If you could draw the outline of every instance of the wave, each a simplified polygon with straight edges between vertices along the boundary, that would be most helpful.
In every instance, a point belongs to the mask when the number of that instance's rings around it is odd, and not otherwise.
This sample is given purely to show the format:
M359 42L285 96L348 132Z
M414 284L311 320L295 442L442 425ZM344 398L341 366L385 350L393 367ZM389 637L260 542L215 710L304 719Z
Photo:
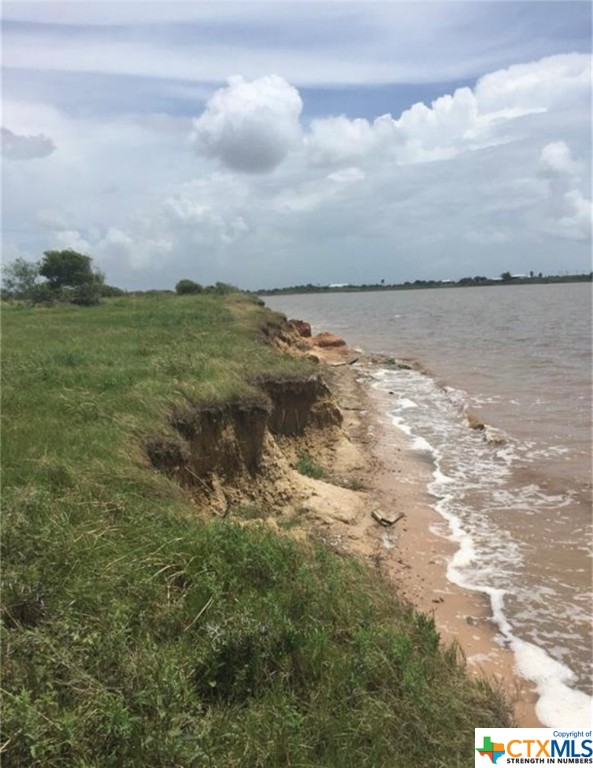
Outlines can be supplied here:
M489 425L471 429L466 415L477 404L464 391L439 383L415 366L413 370L381 369L372 372L375 387L392 395L388 414L393 425L408 436L412 450L431 457L434 472L428 489L434 500L434 508L448 524L450 537L458 547L447 567L447 578L462 588L479 592L488 597L499 641L513 651L519 674L535 684L539 696L536 711L543 724L556 727L584 727L590 724L591 697L575 687L583 679L565 662L568 647L579 649L583 665L590 643L578 598L583 596L570 583L562 585L558 575L545 574L545 584L533 564L539 536L546 536L546 525L552 526L552 536L557 529L559 514L574 502L570 489L552 494L536 482L518 483L517 467L534 462L543 454ZM564 446L550 446L551 453L565 452Z

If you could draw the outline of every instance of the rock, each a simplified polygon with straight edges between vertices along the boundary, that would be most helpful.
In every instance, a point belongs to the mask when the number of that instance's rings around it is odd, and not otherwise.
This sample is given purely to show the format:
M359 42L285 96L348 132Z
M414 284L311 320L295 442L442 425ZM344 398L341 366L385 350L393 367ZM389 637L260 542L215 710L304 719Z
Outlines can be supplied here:
M396 523L404 517L405 517L404 512L397 515L392 515L383 513L376 510L372 512L372 517L380 524L384 526L390 526Z
M289 325L291 325L295 330L301 337L310 338L312 334L311 328L311 324L301 320L293 319L288 321Z
M329 332L322 332L311 338L313 345L322 348L333 348L346 346L345 340Z
M470 428L474 430L485 430L485 425L472 411L467 411L466 416L467 421Z

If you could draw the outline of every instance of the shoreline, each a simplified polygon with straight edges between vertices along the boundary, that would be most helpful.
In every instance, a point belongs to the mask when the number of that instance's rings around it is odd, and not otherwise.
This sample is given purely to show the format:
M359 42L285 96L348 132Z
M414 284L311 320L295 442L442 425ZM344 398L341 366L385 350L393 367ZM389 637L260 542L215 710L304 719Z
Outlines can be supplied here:
M443 645L457 645L469 673L486 679L503 692L512 708L516 727L544 727L535 712L538 696L535 685L517 674L513 650L503 646L486 595L457 586L447 578L447 565L458 548L450 537L447 523L433 507L434 499L428 491L433 469L422 454L412 448L405 434L392 425L387 416L388 396L372 387L371 372L379 364L374 355L356 354L351 350L342 348L319 354L324 375L344 416L343 429L354 450L361 453L365 513L363 518L349 521L350 531L342 533L331 522L331 513L325 521L328 537L338 540L342 550L373 561L400 596L406 599L418 610L432 616ZM368 513L369 509L396 518L403 513L403 517L392 525L383 527ZM338 467L344 463L336 456ZM337 515L337 524L345 521Z

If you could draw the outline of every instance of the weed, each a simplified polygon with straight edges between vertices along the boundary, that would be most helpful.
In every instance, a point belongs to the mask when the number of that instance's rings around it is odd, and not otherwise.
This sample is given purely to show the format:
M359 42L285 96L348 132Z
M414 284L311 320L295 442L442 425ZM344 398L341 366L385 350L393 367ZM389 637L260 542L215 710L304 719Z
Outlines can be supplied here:
M300 454L297 459L296 465L295 465L298 472L308 477L319 479L323 477L325 473L322 467L313 459L309 453L305 451Z

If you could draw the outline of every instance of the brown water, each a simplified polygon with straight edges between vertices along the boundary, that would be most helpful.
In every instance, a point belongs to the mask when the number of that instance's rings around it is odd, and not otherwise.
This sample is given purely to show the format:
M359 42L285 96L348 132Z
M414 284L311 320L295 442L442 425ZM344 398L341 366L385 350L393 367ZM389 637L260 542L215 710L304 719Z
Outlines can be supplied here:
M521 674L535 682L539 691L538 716L549 726L588 724L592 683L591 586L591 286L583 283L529 286L498 286L482 288L268 297L266 303L290 316L309 320L316 331L327 330L343 335L351 345L416 361L426 372L386 369L377 371L375 386L393 394L389 411L393 425L408 435L412 446L435 463L430 490L443 521L441 533L457 541L459 549L449 565L448 578L461 585L489 596L501 643L513 648ZM465 415L469 408L489 426L485 433L468 429Z

